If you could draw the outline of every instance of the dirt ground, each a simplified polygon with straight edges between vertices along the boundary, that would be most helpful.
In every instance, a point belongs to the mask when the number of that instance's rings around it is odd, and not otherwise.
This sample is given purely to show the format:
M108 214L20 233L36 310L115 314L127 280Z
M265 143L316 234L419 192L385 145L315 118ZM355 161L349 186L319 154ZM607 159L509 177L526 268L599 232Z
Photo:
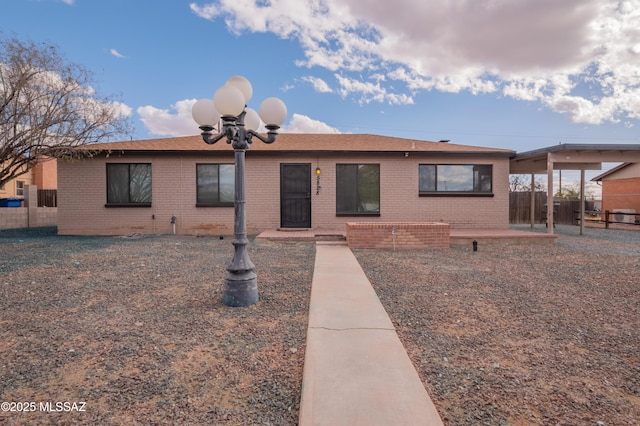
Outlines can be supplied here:
M232 254L231 239L161 236L137 238L91 237L60 237L51 232L1 231L0 236L0 401L13 403L0 413L0 425L97 424L103 425L162 424L296 425L298 420L309 298L315 252L314 242L252 240L248 250L258 272L261 302L245 309L222 306L222 281ZM446 425L640 425L640 232L589 230L585 236L561 235L556 246L480 246L477 253L468 248L433 251L354 250L393 322Z
M231 239L161 236L128 239L108 237L23 237L13 234L13 238L0 238L0 400L25 404L0 413L0 424L85 424L90 425L179 424L297 424L310 290L315 252L313 243L274 243L267 241L253 242L249 253L257 268L261 302L248 308L229 308L222 304L223 279L233 252Z
M586 230L585 236L575 236L574 226L568 235L561 235L555 246L480 246L476 253L469 248L424 252L387 252L384 261L376 251L360 250L356 254L397 329L401 339L446 424L455 425L640 425L640 232Z

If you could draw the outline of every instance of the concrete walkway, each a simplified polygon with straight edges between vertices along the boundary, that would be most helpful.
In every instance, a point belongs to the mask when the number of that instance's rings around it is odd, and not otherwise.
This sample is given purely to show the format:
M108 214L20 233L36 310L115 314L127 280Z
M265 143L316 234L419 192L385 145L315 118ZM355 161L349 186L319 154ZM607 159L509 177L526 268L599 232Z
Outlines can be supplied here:
M312 286L299 423L301 426L316 425L338 426L377 425L443 425L439 415L408 356L386 312L352 252L344 243L328 242L317 242L315 265Z

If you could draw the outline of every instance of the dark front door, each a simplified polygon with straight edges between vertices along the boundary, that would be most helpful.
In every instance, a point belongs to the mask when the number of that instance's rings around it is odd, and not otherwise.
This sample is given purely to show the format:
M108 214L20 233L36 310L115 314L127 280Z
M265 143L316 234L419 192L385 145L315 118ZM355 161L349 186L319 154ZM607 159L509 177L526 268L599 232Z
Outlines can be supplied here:
M311 228L311 164L281 164L281 228Z

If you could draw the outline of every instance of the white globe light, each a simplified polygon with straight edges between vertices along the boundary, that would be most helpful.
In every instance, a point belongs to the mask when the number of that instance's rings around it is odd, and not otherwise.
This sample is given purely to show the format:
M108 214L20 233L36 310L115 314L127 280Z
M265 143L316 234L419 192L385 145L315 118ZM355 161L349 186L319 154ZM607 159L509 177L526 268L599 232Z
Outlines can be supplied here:
M265 124L270 125L275 125L279 126L283 123L286 118L287 112L287 108L283 101L278 98L272 97L264 100L259 107L259 111L260 117Z
M230 85L225 85L216 91L213 99L215 107L222 116L237 116L241 114L245 106L244 95L238 88Z
M246 114L244 120L245 128L249 130L256 131L260 125L260 119L257 112L254 110L250 108L245 108Z
M216 109L214 103L212 99L199 99L192 107L191 112L193 118L199 126L212 126L219 122L220 115Z
M227 80L226 85L230 85L235 87L239 89L243 93L245 105L249 103L249 101L252 97L253 91L251 83L243 76L232 76Z

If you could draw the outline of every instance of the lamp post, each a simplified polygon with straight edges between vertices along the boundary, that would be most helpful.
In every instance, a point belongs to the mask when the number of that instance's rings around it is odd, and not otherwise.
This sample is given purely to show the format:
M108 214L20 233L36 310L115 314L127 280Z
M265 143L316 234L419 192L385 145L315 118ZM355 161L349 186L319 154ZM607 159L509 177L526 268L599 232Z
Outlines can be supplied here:
M257 276L255 272L255 266L250 259L247 250L245 199L245 151L250 148L254 136L268 145L276 140L277 132L287 113L285 104L279 98L267 98L259 107L260 116L252 109L246 106L253 94L252 86L245 77L235 76L228 79L226 83L215 92L213 99L200 99L192 106L192 116L199 126L204 142L211 145L224 138L234 148L235 162L234 236L234 256L227 268L228 273L225 279L223 301L226 306L248 306L258 301ZM256 133L260 123L260 118L266 123L267 133L266 137ZM211 134L215 124L222 118L222 131L216 135Z

